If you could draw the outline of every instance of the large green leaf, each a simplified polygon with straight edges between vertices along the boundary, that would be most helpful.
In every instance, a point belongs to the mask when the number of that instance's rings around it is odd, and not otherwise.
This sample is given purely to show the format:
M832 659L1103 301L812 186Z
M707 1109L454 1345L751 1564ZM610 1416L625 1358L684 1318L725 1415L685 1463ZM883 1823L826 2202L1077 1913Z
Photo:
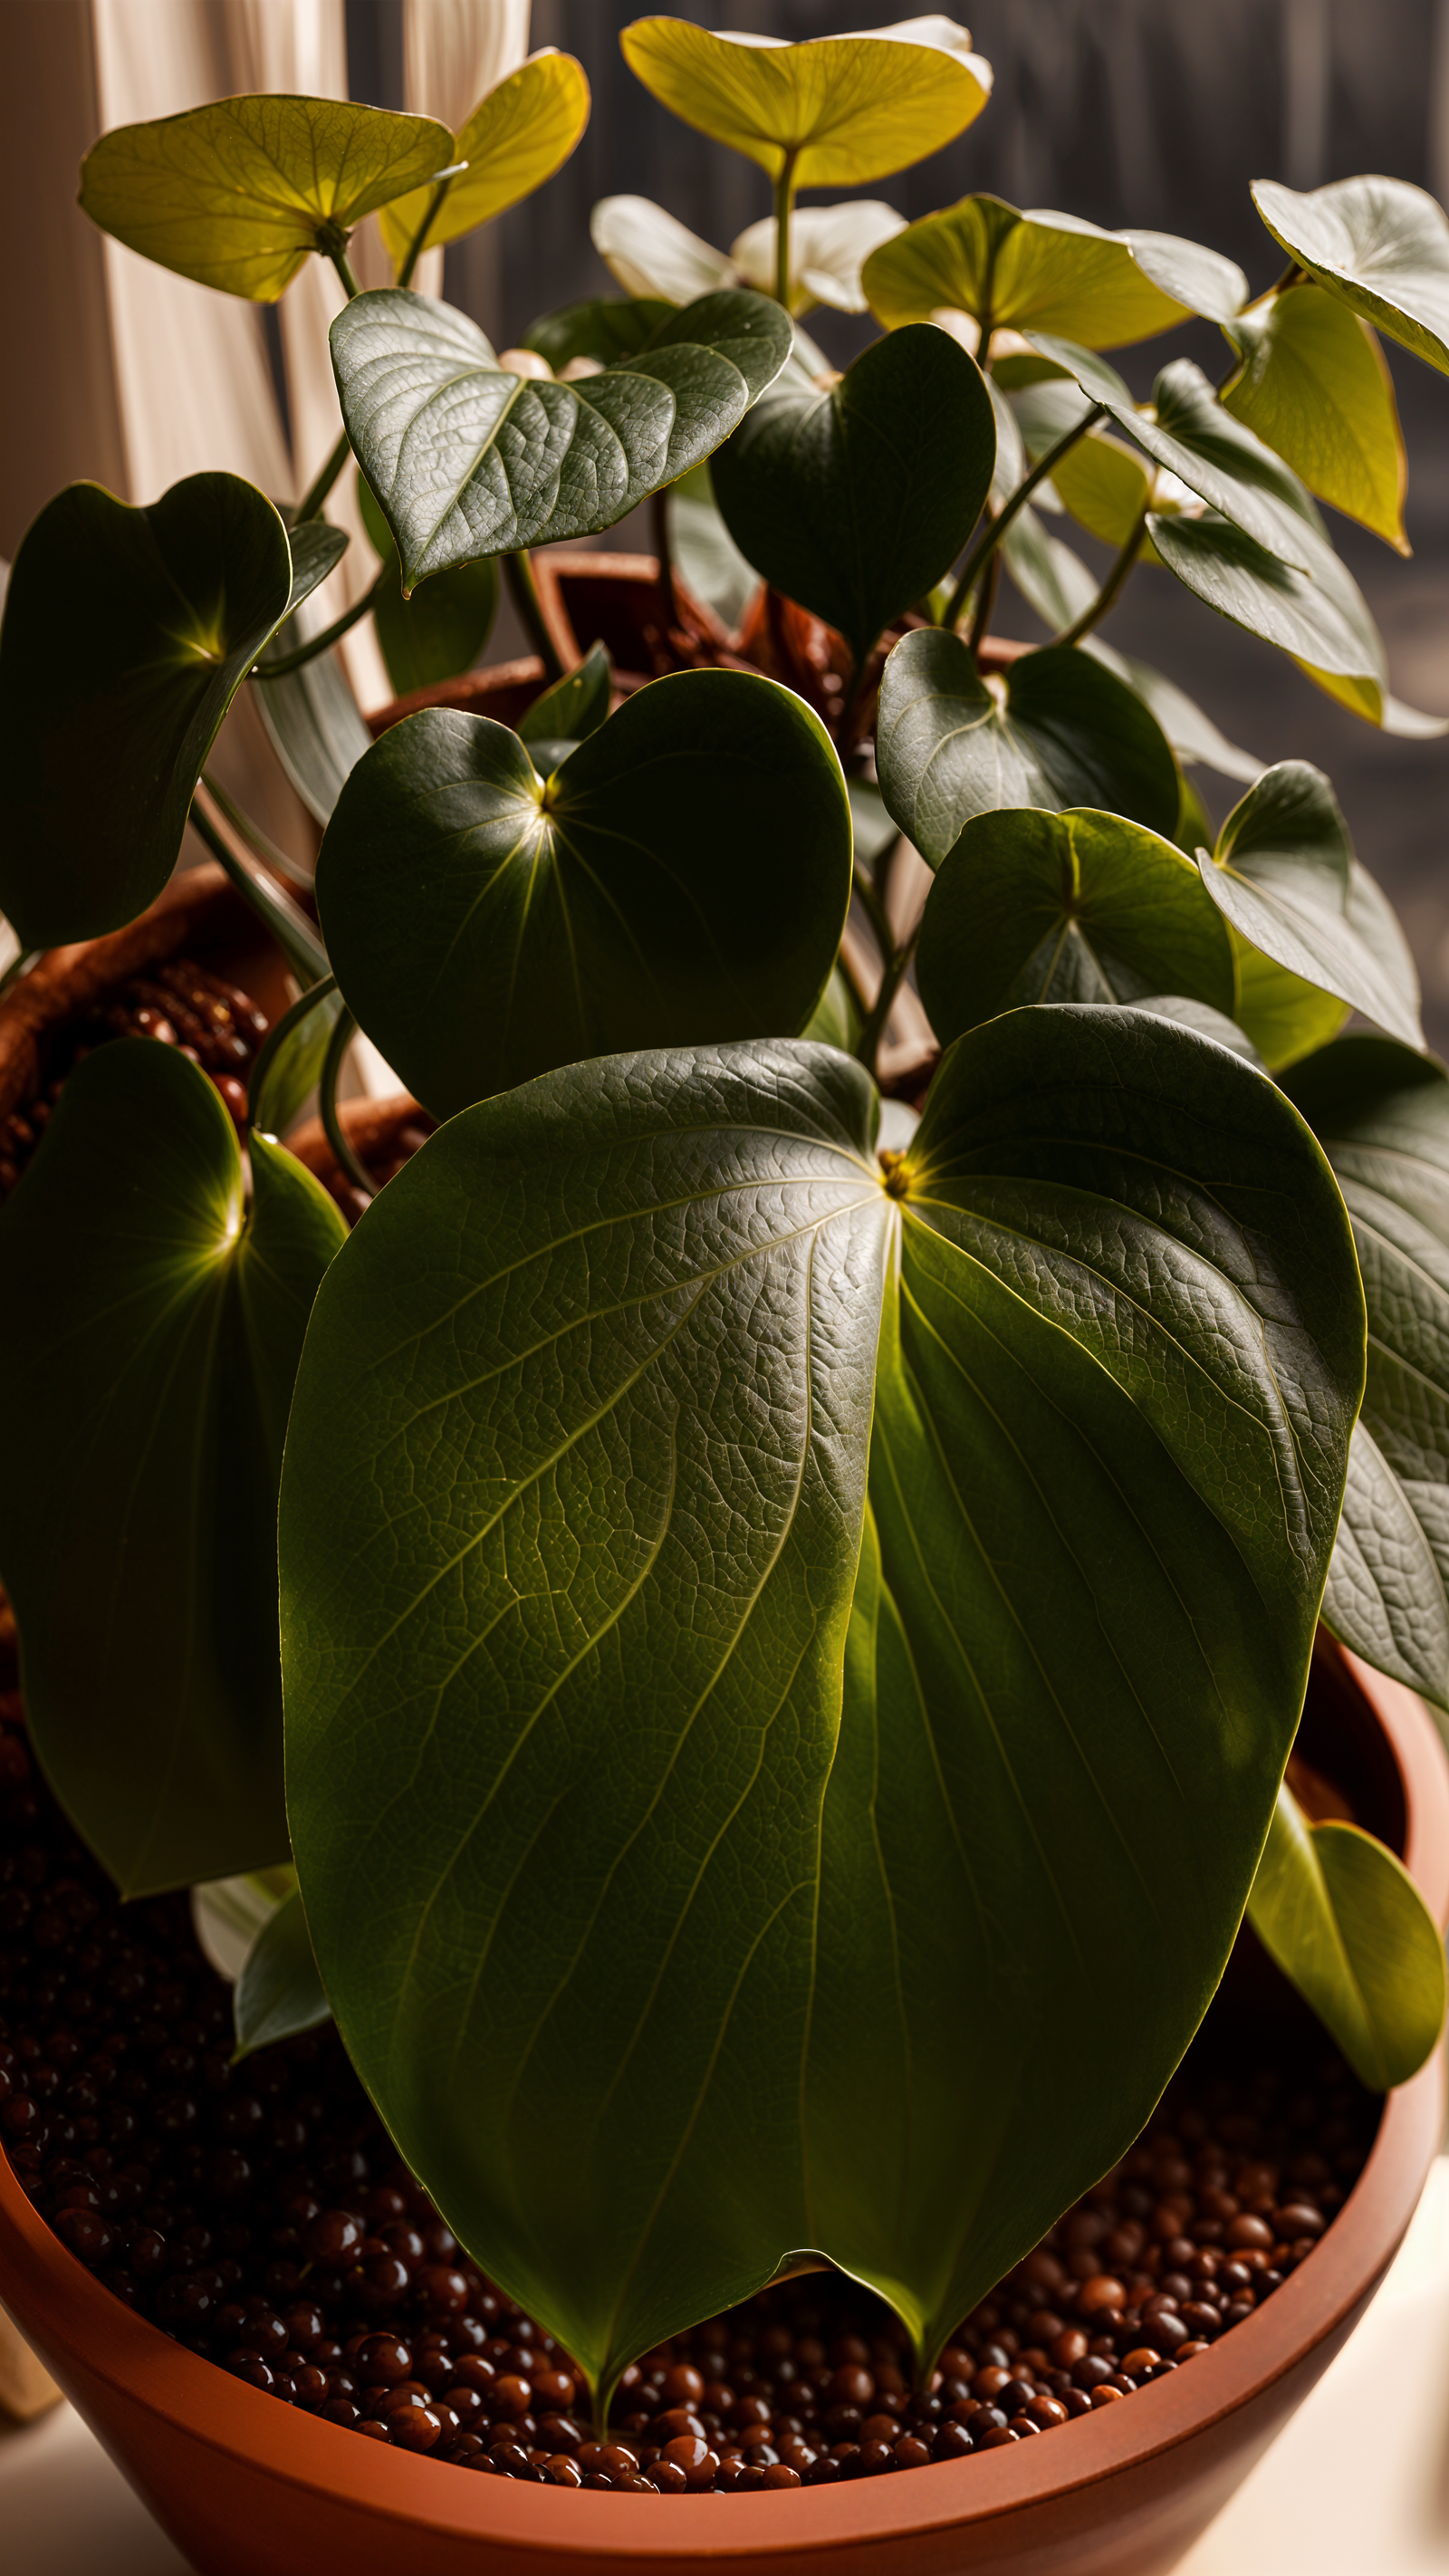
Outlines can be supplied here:
M907 328L867 347L831 391L819 391L796 371L754 408L712 464L715 497L735 544L768 582L842 632L860 665L885 627L931 589L952 565L976 522L990 484L997 440L991 401L976 363L948 334L924 324Z
M1198 852L1203 880L1219 908L1245 940L1289 973L1358 1010L1412 1046L1423 1046L1417 979L1409 951L1377 889L1356 860L1332 787L1324 774L1305 762L1289 761L1267 769L1225 820L1213 854Z
M683 121L752 159L776 179L788 168L796 186L857 185L909 166L953 140L985 107L991 88L991 67L971 52L969 32L938 13L903 21L896 26L791 44L768 36L715 33L680 18L654 17L635 20L619 37L626 62L647 89Z
M977 814L943 861L925 906L916 961L921 999L943 1046L978 1023L1020 1004L1133 1002L1168 992L1196 1000L1227 1016L1234 1004L1233 959L1226 926L1206 895L1193 863L1167 840L1109 813L1024 811Z
M1257 182L1251 191L1259 213L1272 235L1309 275L1372 323L1440 371L1449 372L1449 219L1431 195L1406 181L1362 175L1301 194L1277 182Z
M280 1514L290 1811L310 1930L345 2041L393 2135L471 2251L607 2385L630 2354L756 2288L793 2251L812 2247L886 2292L930 2357L959 2317L1140 2129L1212 1992L1245 1902L1299 1708L1362 1378L1363 1310L1346 1215L1310 1133L1272 1085L1225 1049L1146 1013L1064 1008L1013 1012L957 1042L904 1161L875 1162L876 1095L862 1069L831 1049L784 1043L634 1056L565 1069L450 1121L379 1198L322 1286L292 1413Z
M1296 1067L1286 1087L1329 1155L1353 1223L1369 1318L1368 1375L1362 1414L1355 1431L1343 1518L1325 1597L1325 1618L1343 1640L1374 1664L1449 1710L1449 1077L1440 1065L1391 1041L1359 1034L1338 1040Z
M454 160L449 129L433 120L332 99L268 94L223 98L170 117L114 129L99 140L83 161L80 205L103 229L145 257L206 285L255 300L276 301L311 252L339 249L362 216L423 183Z
M450 144L445 164L466 163L429 221L422 248L450 243L489 221L540 187L571 156L588 122L591 91L582 67L573 57L549 47L532 54L485 94ZM423 187L409 196L394 196L381 213L379 227L384 244L399 270L429 209L431 191Z
M923 627L904 637L887 661L881 685L876 754L881 789L891 816L933 866L946 856L969 818L1003 808L1091 806L1129 816L1158 834L1172 833L1180 801L1177 767L1160 729L1140 697L1097 661L1073 649L1050 648L1018 658L989 683L981 678L964 639L947 630Z
M965 311L988 333L995 328L1057 332L1092 348L1112 347L1150 337L1187 318L1204 294L1213 310L1236 289L1239 302L1247 292L1240 273L1218 255L1172 237L1106 232L1082 219L1038 209L1025 214L992 195L974 195L912 224L870 255L861 278L870 307L886 329L930 319L939 309ZM1169 292L1138 259L1139 244L1150 260L1153 248L1173 281Z
M1387 2090L1414 2075L1436 2047L1445 2020L1446 1980L1443 1939L1413 1880L1391 1851L1356 1825L1335 1821L1311 1823L1285 1782L1281 1788L1247 1910L1254 1929L1274 1960L1311 2005L1362 2082L1373 2090Z
M346 1000L391 1065L439 1117L550 1068L626 1046L793 1032L811 1016L834 962L850 892L851 816L837 757L818 720L794 694L752 673L701 671L670 675L636 694L542 781L518 735L484 718L428 709L384 734L344 789L318 861L318 893L331 956Z
M373 625L394 695L401 697L470 669L481 658L497 614L499 585L496 562L489 556L435 575L415 598L403 596L397 551L389 526L368 484L360 474L357 483L360 511L373 549L394 577L373 604Z
M7 1473L0 1490L0 1574L17 1612L28 1715L39 1757L67 1813L128 1895L234 1874L287 1857L275 1608L275 1505L291 1386L316 1285L346 1230L322 1187L274 1142L252 1137L250 1208L234 1128L213 1084L172 1047L125 1039L96 1052L70 1074L41 1153L0 1214L0 1339L13 1355L6 1406Z
M1313 492L1381 535L1402 554L1410 552L1401 517L1407 471L1391 376L1373 332L1333 295L1310 283L1279 292L1235 319L1231 332L1244 363L1223 394L1224 405L1288 462Z
M254 486L228 473L186 478L148 508L130 508L93 483L72 484L46 505L23 538L11 575L0 636L0 775L6 819L0 851L0 907L27 948L76 941L118 928L141 912L164 887L177 857L193 790L236 689L290 606L292 578L287 535L276 509Z
M431 299L392 288L358 296L345 306L330 328L333 363L348 435L399 546L405 595L430 574L489 555L603 530L718 447L783 367L792 343L789 321L779 306L744 289L709 295L667 318L642 352L573 383L550 382L501 369L486 338L464 314Z

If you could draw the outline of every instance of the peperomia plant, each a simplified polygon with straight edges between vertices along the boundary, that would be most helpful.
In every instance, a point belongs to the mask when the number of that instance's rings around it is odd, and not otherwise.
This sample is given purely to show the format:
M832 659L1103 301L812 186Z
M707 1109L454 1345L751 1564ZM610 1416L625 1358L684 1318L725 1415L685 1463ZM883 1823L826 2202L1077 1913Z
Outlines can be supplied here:
M81 201L118 238L189 275L265 301L321 254L348 291L330 338L345 434L295 506L205 473L138 510L82 485L47 506L20 548L0 643L1 899L22 956L131 921L167 881L188 814L289 957L299 994L255 1070L243 1145L207 1077L176 1050L127 1040L83 1063L0 1222L10 1441L0 1536L37 1749L71 1817L128 1893L203 1882L201 1913L255 1934L237 1996L244 2045L333 2011L373 2101L466 2246L577 2354L602 2404L631 2356L795 2265L835 2263L895 2304L927 2368L957 2319L1139 2132L1204 2012L1245 1911L1370 2086L1402 2081L1435 2044L1445 2005L1440 1939L1395 1857L1352 1824L1311 1822L1284 1783L1317 1623L1449 1710L1449 1077L1425 1051L1412 961L1321 773L1294 759L1260 772L1175 686L1098 637L1142 564L1283 650L1358 717L1407 734L1440 729L1390 697L1381 643L1317 499L1402 544L1400 435L1376 328L1449 373L1449 221L1419 190L1377 177L1257 197L1289 264L1266 294L1199 245L973 197L909 226L878 200L794 209L797 188L870 187L967 127L991 87L963 29L942 18L789 46L647 18L621 41L654 96L765 171L775 210L723 255L638 198L606 200L594 231L624 290L537 319L501 357L469 318L409 286L419 250L488 218L559 165L587 113L578 66L536 55L452 134L424 120L306 99L235 99L101 139ZM365 601L399 691L446 679L483 650L502 570L540 652L518 724L434 703L370 736L308 598L346 544L324 509L354 457L379 570ZM659 543L653 677L561 657L528 550L607 529L646 499ZM440 1125L352 1232L283 1139L311 1096L359 1186L336 1084L359 1026ZM245 684L324 835L314 876L203 778L219 725ZM1198 316L1226 335L1224 384L1177 356L1140 403L1104 354ZM840 374L793 319L816 301L874 313L881 332ZM358 293L346 234L377 207L398 283ZM1003 570L1051 632L1033 651L989 632ZM1216 834L1185 771L1201 761L1247 790ZM933 1042L882 1052L910 991ZM1113 549L1101 579L1048 519Z

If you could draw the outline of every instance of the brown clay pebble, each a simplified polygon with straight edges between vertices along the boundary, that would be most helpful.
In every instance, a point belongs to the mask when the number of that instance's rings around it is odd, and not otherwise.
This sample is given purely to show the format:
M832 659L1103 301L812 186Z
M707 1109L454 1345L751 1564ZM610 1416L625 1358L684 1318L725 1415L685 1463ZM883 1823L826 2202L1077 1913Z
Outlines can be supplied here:
M37 2211L102 2285L198 2355L318 2419L445 2466L600 2494L776 2493L962 2462L1057 2430L1123 2399L1238 2330L1306 2256L1344 2200L1371 2142L1375 2104L1321 2054L1290 2073L1269 2066L1229 2080L1186 2061L1151 2130L956 2331L929 2389L917 2391L904 2334L889 2312L842 2278L812 2275L771 2290L646 2356L626 2374L607 2439L591 2439L587 2389L563 2350L474 2267L389 2145L328 2026L261 2051L233 2069L230 1993L197 1952L184 1896L120 1905L35 1774L23 1730L0 1718L0 2142ZM194 968L176 969L132 998L168 1022L201 1062L205 987Z

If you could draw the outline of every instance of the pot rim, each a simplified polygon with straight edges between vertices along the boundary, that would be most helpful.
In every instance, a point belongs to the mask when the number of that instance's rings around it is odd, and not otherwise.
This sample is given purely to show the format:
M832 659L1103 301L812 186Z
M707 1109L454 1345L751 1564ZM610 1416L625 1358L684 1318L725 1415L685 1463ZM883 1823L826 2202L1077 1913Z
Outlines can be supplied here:
M1105 2408L1058 2430L1048 2449L1035 2443L939 2464L925 2473L782 2493L765 2490L721 2515L701 2497L661 2513L659 2500L528 2486L401 2454L277 2402L179 2345L119 2302L72 2256L32 2207L5 2157L0 2156L0 2244L7 2281L36 2322L44 2357L64 2385L67 2347L83 2353L88 2373L183 2431L264 2470L279 2486L346 2495L350 2503L400 2527L408 2523L550 2559L683 2565L685 2561L842 2552L1001 2518L1022 2507L1094 2489L1199 2434L1258 2398L1376 2288L1403 2237L1440 2136L1445 2102L1442 2050L1408 2084L1389 2096L1363 2175L1325 2235L1267 2303L1184 2369L1137 2392L1131 2406ZM1432 1721L1415 1696L1323 1637L1318 1648L1355 1683L1387 1740L1403 1781L1408 1827L1405 1861L1439 1922L1449 1915L1449 1774Z

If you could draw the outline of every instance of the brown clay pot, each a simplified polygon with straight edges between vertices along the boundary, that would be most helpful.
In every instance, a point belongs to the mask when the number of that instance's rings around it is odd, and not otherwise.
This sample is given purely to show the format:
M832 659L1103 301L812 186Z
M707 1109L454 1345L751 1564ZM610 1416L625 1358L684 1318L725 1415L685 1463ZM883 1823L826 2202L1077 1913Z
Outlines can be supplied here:
M703 2561L719 2576L1041 2576L1162 2576L1218 2511L1351 2333L1401 2240L1442 2134L1443 2077L1439 2058L1388 2100L1364 2174L1322 2240L1266 2304L1180 2371L1118 2404L1017 2448L830 2489L674 2500L524 2486L407 2456L285 2407L191 2354L116 2302L49 2231L0 2157L0 2292L43 2358L201 2576L315 2576L318 2568L381 2576L583 2576L602 2567L638 2565L654 2576L691 2576ZM1315 1684L1315 1747L1367 1821L1396 1841L1440 1921L1449 1909L1449 1779L1431 1721L1408 1692L1326 1645Z

